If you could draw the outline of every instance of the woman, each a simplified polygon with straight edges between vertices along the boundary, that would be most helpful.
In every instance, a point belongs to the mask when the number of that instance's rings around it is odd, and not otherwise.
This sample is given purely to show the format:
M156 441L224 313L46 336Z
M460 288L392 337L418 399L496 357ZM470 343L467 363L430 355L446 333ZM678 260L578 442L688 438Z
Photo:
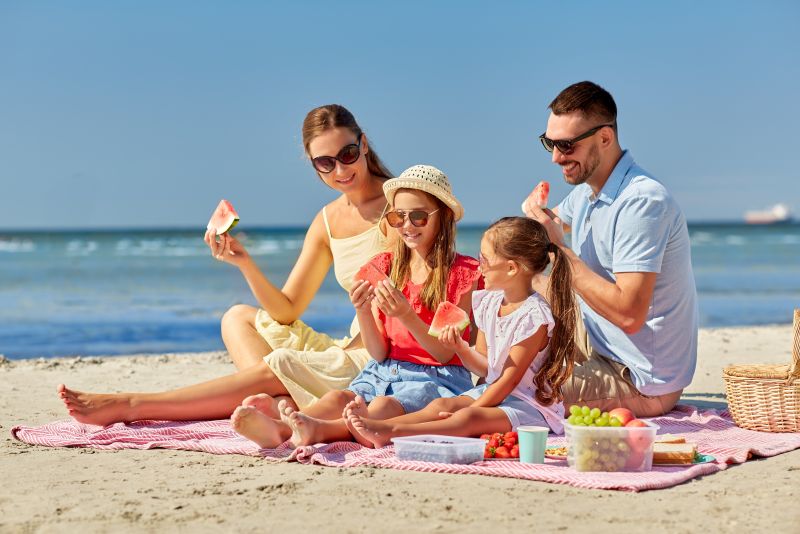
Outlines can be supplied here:
M349 292L355 272L372 257L387 248L386 238L382 221L387 205L381 184L392 176L370 145L367 138L349 111L340 105L326 105L310 111L303 122L303 142L305 151L323 183L343 194L318 212L309 228L299 257L282 290L272 284L256 265L240 241L227 234L217 237L212 229L206 233L205 240L215 258L239 267L262 309L240 304L227 311L222 320L223 340L239 373L174 391L159 393L88 394L68 389L62 384L57 390L73 416L81 422L104 425L119 421L146 419L210 419L226 417L248 396L265 393L260 400L269 404L264 409L272 409L277 403L276 397L289 396L299 409L310 406L329 390L345 388L367 363L369 356L355 328L351 328L352 339L335 340L310 328L299 319L320 287L332 264L338 283Z

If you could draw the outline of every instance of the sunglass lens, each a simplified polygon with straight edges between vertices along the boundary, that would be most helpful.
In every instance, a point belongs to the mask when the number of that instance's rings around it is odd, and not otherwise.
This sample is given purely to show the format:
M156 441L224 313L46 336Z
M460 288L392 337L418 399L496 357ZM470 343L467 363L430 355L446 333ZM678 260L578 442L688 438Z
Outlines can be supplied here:
M312 160L314 167L319 171L325 173L331 172L335 167L335 158L328 156L320 156Z
M554 147L552 140L551 140L543 135L539 137L543 146L548 152L552 152L553 150L553 145Z
M570 155L573 151L573 146L571 142L567 141L554 141L553 143L556 148L564 155Z
M402 227L404 220L404 216L394 211L389 211L391 212L386 213L386 219L388 223L391 227L397 228Z
M337 158L344 164L348 165L353 163L359 159L360 153L358 145L348 145L341 150Z
M409 218L413 226L418 227L423 227L427 225L429 215L424 211L411 211L409 214Z

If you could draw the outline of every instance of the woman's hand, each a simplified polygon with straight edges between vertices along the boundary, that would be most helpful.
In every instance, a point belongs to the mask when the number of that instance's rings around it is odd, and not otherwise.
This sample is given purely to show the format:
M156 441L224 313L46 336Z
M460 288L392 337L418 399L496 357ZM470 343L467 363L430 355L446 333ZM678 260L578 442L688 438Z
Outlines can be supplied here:
M238 240L228 233L217 236L215 229L208 229L205 234L204 240L209 247L213 256L218 260L226 262L239 267L245 263L250 257L246 249ZM219 236L219 241L216 240Z
M461 330L449 325L442 328L439 338L440 344L447 349L456 353L469 347L468 343L461 337Z
M369 282L365 280L355 281L349 293L351 302L357 311L361 311L363 309L369 310L370 304L374 298L375 294Z
M400 319L409 314L414 314L414 312L405 296L397 289L390 284L387 280L379 282L375 290L375 301L381 311L387 316L394 317Z

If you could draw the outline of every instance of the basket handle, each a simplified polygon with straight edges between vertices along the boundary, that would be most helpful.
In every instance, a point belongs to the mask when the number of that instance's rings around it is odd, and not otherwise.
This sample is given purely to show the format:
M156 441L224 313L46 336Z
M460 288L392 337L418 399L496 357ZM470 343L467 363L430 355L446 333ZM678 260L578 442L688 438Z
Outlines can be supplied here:
M793 337L792 360L789 367L789 382L791 383L800 377L800 308L794 310L793 325Z

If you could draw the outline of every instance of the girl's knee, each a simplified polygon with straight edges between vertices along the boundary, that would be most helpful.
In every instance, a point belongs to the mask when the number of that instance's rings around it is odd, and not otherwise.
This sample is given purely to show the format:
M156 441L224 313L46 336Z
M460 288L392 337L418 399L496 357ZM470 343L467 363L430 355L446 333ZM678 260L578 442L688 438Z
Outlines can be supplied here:
M323 395L323 397L319 400L323 400L332 404L339 404L343 406L349 402L354 399L355 395L351 392L347 390L331 390Z

